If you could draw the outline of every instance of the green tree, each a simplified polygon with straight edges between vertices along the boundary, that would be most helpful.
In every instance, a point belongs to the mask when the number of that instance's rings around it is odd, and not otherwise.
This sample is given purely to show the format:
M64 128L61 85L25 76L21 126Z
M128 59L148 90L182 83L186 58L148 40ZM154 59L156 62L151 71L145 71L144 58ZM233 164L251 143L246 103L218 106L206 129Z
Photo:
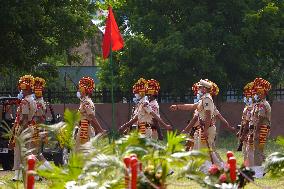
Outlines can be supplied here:
M255 1L235 0L231 1L221 0L190 1L186 0L171 1L167 0L156 0L148 1L130 0L120 4L114 11L124 33L125 47L123 51L115 54L116 86L128 91L138 77L154 78L160 81L162 89L176 93L184 93L197 81L201 78L207 78L214 81L223 89L228 85L232 85L241 89L246 83L257 77L262 77L276 84L283 78L283 37L284 32L283 25L284 3L279 0L268 0ZM102 67L100 78L103 83L109 83L109 72L110 68L107 64Z
M96 28L92 27L91 22L92 15L97 9L96 4L87 0L77 1L61 0L63 1L47 1L43 0L39 1L31 0L26 1L12 0L10 1L1 1L0 12L0 24L1 28L0 33L0 64L2 71L9 70L8 68L30 71L32 66L36 65L47 57L56 54L63 54L71 47L79 45L86 37L91 35Z

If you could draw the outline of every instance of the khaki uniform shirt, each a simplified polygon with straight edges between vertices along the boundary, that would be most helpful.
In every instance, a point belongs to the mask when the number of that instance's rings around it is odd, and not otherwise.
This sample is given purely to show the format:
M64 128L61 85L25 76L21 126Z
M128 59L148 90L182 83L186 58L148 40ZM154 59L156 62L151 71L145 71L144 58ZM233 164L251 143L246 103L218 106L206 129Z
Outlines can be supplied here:
M157 114L158 117L160 117L159 110L159 105L156 99L151 101L150 100L149 105L152 111L156 114Z
M218 114L220 114L219 110L215 107L214 109L213 116L214 116L212 121L215 126L216 120L218 118L216 118ZM196 109L194 112L194 116L198 116L198 112ZM197 121L194 125L193 127L195 127L199 126L199 122Z
M217 119L217 117L220 113L216 106L214 104L214 109L212 121L212 125L216 125Z
M254 125L269 125L270 127L271 121L271 107L269 103L264 99L265 100L262 100L255 105L252 112L252 121ZM261 118L263 119L260 119ZM259 122L260 121L262 122Z
M244 124L250 122L252 113L253 105L246 105L244 108L242 115L242 124Z
M23 99L22 100L19 107L17 108L20 108L19 114L20 118L21 121L23 119L23 115L28 115L28 121L32 121L33 118L35 114L36 110L36 102L32 96L33 95L29 95L27 96Z
M214 112L215 106L213 102L213 100L210 94L208 93L206 93L206 94L202 96L197 107L197 110L199 115L199 119L202 119L200 120L205 121L206 110L209 110L211 114L211 120L214 116Z
M92 100L87 96L86 96L82 98L80 103L79 110L79 111L81 115L81 119L86 119L90 121L90 115L94 115L95 117L95 106Z
M40 117L45 115L46 111L46 105L44 99L43 101L43 97L39 98L38 98L34 101L36 101L37 108L35 114L35 116Z
M144 123L142 122L146 123L151 124L153 123L153 117L150 113L152 112L152 110L149 105L149 100L148 102L147 97L143 97L139 102L138 107L136 113L138 116L138 123Z

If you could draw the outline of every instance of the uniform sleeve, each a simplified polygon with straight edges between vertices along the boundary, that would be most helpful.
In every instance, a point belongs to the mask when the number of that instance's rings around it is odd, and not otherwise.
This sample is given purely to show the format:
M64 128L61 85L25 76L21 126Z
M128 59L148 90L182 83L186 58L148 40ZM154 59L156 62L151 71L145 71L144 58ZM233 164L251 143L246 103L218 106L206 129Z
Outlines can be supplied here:
M220 114L219 110L216 108L214 108L214 115L216 116Z
M211 99L209 98L205 98L202 103L203 103L204 110L208 110L212 112L214 111L214 105Z
M196 116L198 116L198 112L199 111L195 110L193 115Z
M37 110L37 105L35 100L31 100L29 103L29 119L31 120L35 114Z
M157 114L159 114L159 105L156 103L152 103L154 104L150 104L150 106L153 112Z
M22 112L20 112L24 115L28 115L30 112L29 106L29 102L25 100L22 100L21 104L21 108Z

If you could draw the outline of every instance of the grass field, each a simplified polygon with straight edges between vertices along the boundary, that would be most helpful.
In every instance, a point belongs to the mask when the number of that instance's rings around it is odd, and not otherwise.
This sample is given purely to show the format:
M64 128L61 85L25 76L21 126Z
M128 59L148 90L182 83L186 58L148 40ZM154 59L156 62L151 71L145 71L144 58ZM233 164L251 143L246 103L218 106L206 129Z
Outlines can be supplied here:
M284 188L284 176L276 178L272 178L270 175L266 175L263 179L257 179L255 182L256 184L251 183L244 188L246 189L269 188L274 189L279 189ZM226 160L226 152L229 150L235 151L237 142L235 137L229 136L225 138L220 138L217 142L218 151L223 159ZM179 180L173 175L169 178L168 183L172 183L168 187L168 189L197 189L202 188L196 183L185 178ZM265 150L267 155L275 151L279 151L280 149L278 145L272 140L269 140ZM10 181L13 176L13 171L0 171L0 183ZM22 183L18 182L18 187L15 183L3 185L0 184L0 189L17 188L24 188ZM36 182L35 189L48 189L48 181L44 180L40 182ZM233 152L237 158L238 165L240 165L242 161L242 154L239 152Z

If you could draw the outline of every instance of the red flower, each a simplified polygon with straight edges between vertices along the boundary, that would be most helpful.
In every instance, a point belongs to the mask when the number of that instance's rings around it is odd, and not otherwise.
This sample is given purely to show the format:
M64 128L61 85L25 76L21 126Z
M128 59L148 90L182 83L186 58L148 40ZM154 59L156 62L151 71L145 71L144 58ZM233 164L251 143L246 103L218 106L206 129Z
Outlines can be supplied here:
M224 173L220 175L219 180L221 183L225 182L227 179L226 174Z
M219 170L218 166L217 166L213 164L209 169L209 171L208 171L210 175L215 175Z

